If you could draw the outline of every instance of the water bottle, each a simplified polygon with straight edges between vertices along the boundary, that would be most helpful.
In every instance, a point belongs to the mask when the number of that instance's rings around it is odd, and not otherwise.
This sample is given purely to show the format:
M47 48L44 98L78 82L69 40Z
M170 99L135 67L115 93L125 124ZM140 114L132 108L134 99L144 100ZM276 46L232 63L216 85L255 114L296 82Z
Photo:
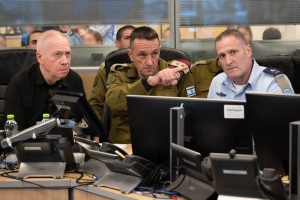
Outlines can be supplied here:
M50 119L50 114L48 113L44 113L42 116L43 118L41 122L44 122Z
M18 130L18 125L14 118L14 115L12 114L8 114L7 117L7 119L4 125L4 129L6 133L6 137L10 137L16 134L17 134Z

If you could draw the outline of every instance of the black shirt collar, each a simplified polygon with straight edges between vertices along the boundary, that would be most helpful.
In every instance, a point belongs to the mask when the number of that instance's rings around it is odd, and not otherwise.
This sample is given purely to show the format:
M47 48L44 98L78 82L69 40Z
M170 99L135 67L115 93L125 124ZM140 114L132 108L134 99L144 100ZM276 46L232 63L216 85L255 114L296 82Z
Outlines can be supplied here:
M35 85L44 85L42 84L48 85L41 72L39 65L37 64L35 67L35 71L36 75L37 75L35 79L36 79L35 83L37 84ZM70 84L67 79L63 78L65 79L62 79L58 81L52 86L51 87L55 88L55 87L59 86L57 87L69 88L70 86Z

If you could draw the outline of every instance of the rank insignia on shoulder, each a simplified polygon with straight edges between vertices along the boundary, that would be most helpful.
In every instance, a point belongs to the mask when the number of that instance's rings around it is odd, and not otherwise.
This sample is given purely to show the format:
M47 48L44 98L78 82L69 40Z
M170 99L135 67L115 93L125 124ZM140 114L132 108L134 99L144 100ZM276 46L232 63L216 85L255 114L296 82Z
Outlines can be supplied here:
M222 97L226 97L226 94L225 94L221 92L216 92L216 95Z
M190 86L186 88L187 95L188 97L192 97L196 95L196 93L195 86Z
M281 71L275 68L267 68L263 70L264 73L265 71L265 73L273 75L275 77L281 74L283 74Z
M288 94L293 94L294 93L292 89L290 88L285 88L283 91L283 93Z
M125 63L120 63L122 64L118 63L115 63L117 64L113 64L110 68L110 71L115 71L122 67L125 67L129 65Z

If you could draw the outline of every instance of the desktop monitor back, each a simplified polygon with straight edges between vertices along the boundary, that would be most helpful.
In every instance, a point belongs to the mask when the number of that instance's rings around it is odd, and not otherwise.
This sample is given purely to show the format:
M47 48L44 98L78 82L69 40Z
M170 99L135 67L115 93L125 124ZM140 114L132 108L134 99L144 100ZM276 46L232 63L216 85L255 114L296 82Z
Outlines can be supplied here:
M253 136L255 144L255 149L258 159L259 168L274 168L280 175L284 175L288 174L289 142L289 123L291 122L300 120L300 95L274 94L248 93L246 96L247 103L246 110L246 114Z
M236 101L225 101L204 99L173 97L149 96L133 95L128 95L127 100L133 153L146 158L158 164L161 164L169 161L170 141L170 108L174 107L183 106L185 110L185 127L184 129L185 147L189 148L202 154L203 158L207 156L212 152L226 153L233 149L237 149L237 153L252 153L251 137L244 119L232 119L224 118L224 105L237 105L243 107L246 102Z

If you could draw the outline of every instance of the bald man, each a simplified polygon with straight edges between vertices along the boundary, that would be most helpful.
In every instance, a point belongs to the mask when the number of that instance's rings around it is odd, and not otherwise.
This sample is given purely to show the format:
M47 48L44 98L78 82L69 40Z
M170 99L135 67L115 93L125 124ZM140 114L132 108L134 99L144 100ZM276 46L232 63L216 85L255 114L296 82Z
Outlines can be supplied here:
M42 113L52 113L53 111L49 106L49 101L51 97L49 90L56 89L84 93L83 83L79 75L70 69L71 54L71 50L69 42L65 35L57 31L49 30L41 34L37 43L37 48L36 57L38 62L25 70L21 71L12 77L8 86L6 94L6 114L14 114L20 130L24 129L36 124L36 122L42 120Z

